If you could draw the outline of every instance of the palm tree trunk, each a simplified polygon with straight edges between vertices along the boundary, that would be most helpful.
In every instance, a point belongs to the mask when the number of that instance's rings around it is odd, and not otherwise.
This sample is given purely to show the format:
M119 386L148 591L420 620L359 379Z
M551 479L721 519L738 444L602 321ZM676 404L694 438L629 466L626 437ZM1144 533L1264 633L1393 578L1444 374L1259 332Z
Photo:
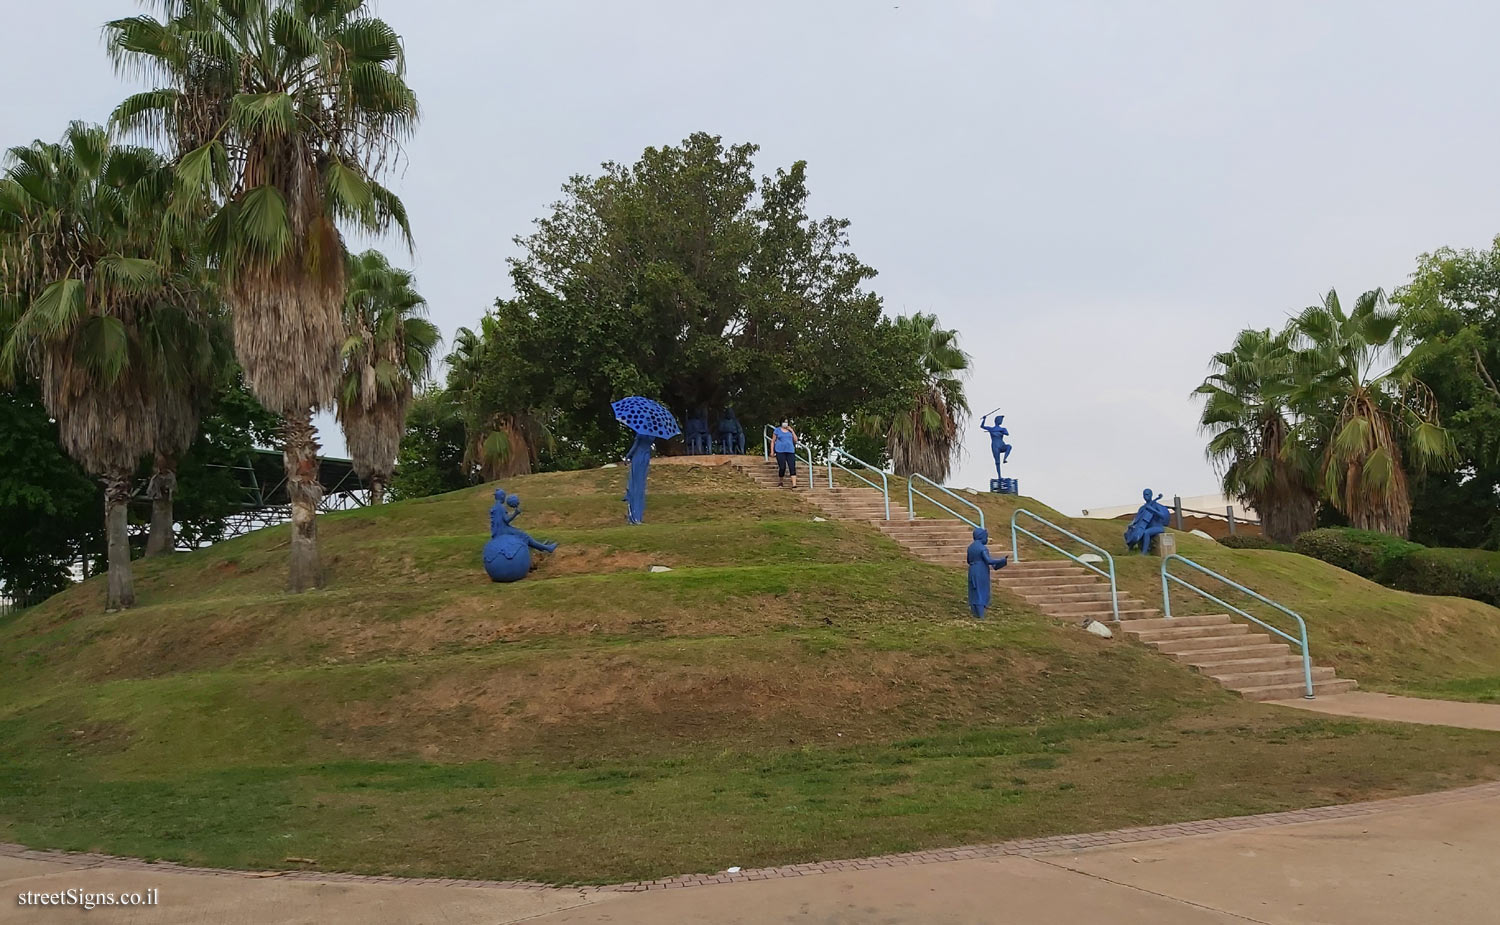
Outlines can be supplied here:
M289 590L299 592L322 586L323 580L316 535L316 514L323 492L318 476L316 433L309 409L287 415L284 419L283 433L284 445L283 454L292 521Z
M370 502L372 506L383 504L386 488L386 482L383 475L372 475L370 487Z
M127 471L111 472L104 480L106 533L108 544L108 586L106 611L114 611L132 607L135 602L130 557L127 507L131 489L131 473Z
M172 455L158 453L155 458L154 472L148 488L148 495L152 501L152 511L149 537L145 551L147 558L172 552L175 546L173 497L176 485L176 459Z

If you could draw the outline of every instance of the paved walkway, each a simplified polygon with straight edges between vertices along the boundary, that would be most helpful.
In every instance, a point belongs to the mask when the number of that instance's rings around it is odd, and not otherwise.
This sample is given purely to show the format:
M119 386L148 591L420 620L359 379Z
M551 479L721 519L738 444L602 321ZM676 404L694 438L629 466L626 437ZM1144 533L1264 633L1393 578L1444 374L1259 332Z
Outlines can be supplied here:
M1334 715L1420 724L1440 725L1500 732L1500 704L1492 704L1416 698L1369 692L1351 692L1342 694L1322 695L1311 701L1303 699L1271 701L1275 705Z
M1073 922L1175 925L1206 923L1494 923L1500 897L1493 859L1500 854L1500 782L1455 791L1292 812L781 868L599 888L569 889L463 881L420 881L293 872L279 875L199 870L96 856L32 851L0 845L0 922L177 923L398 923L585 925L658 925L662 923L822 923L826 925ZM159 891L159 906L133 909L22 907L18 895L69 890L93 892Z

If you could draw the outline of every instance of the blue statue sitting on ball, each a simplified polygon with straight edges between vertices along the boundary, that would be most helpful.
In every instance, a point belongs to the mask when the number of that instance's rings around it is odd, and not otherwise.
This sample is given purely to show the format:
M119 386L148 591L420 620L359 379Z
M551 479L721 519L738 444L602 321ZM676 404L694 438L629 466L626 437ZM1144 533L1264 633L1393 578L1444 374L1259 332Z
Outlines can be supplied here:
M1138 545L1141 555L1149 554L1153 539L1163 533L1170 522L1171 511L1168 507L1160 503L1161 493L1154 496L1150 488L1143 490L1143 504L1125 531L1124 536L1128 549L1135 549Z
M968 546L966 555L968 566L968 600L971 611L974 617L981 620L985 619L985 612L991 601L991 587L990 570L997 571L1008 564L1008 556L1003 556L998 559L993 558L987 549L988 533L984 528L975 528L973 532L973 542Z
M484 568L494 582L512 582L524 579L532 568L531 549L550 553L556 549L557 543L538 542L511 523L521 514L520 498L513 494L507 495L504 489L496 489L494 493L495 502L490 511L491 538L486 544L483 551Z

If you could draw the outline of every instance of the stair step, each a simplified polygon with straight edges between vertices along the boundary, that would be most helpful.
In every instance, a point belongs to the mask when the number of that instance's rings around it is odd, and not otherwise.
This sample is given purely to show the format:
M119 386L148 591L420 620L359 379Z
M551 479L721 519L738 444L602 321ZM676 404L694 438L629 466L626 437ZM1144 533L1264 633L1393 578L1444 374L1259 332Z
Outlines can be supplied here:
M1231 622L1228 614L1211 614L1209 615L1193 615L1142 620L1132 620L1122 627L1127 633L1133 633L1178 627L1222 625Z
M1197 668L1200 672L1211 675L1216 673L1235 674L1296 668L1300 670L1301 658L1289 654L1282 656L1268 656L1247 659L1227 658L1221 660L1204 662L1194 661L1192 667Z
M1137 630L1128 627L1127 631L1146 644L1179 640L1217 638L1245 635L1249 633L1249 626L1242 624L1226 622L1216 624L1174 627L1148 630Z
M1290 647L1284 643L1252 643L1211 649L1192 649L1167 653L1177 660L1195 666L1230 660L1240 660L1278 656L1285 657L1290 655ZM1249 637L1238 637L1243 641Z
M1229 648L1255 646L1269 643L1271 638L1268 634L1246 632L1237 636L1217 635L1210 635L1191 638L1173 638L1158 642L1146 643L1167 654L1177 654L1201 650L1215 650Z
M1007 583L1019 586L1045 586L1084 585L1108 587L1108 582L1088 574L1076 573L1053 575L1037 575L1016 569L1014 563L1006 567L1004 574Z
M1301 683L1260 687L1246 688L1236 691L1247 700L1261 701L1299 698L1305 696L1305 686ZM1354 680L1337 678L1323 682L1314 682L1314 696L1344 693L1355 689L1358 683Z
M1297 667L1251 672L1203 672L1231 689L1241 689L1302 683L1304 676L1300 663ZM1332 680L1335 676L1335 670L1330 667L1313 667L1311 671L1314 682Z
M1110 592L1106 589L1102 591L1093 590L1077 592L1034 594L1026 594L1022 595L1028 602L1038 604L1049 604L1083 602L1110 603L1112 599Z

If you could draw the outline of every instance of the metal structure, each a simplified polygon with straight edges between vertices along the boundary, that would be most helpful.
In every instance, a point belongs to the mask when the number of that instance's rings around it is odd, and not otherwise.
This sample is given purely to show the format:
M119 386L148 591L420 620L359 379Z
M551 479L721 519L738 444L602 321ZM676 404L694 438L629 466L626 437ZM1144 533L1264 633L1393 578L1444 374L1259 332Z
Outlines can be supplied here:
M890 505L888 475L884 470L871 465L840 447L830 445L827 452L827 465L828 473L827 482L829 490L834 487L833 470L835 466L882 492L884 504L885 520L890 521ZM871 479L837 461L840 456L880 475L882 483L877 486ZM810 479L811 484L816 479Z
M1120 622L1115 564L1112 556L1108 551L1025 509L1018 509L1011 517L1012 551L1013 561L1021 562L1018 534L1023 534L1062 554L1073 561L1108 579L1110 587L1113 622ZM1098 567L1095 563L1087 561L1026 528L1019 526L1018 521L1022 514L1060 533L1100 554L1108 567L1107 571Z
M908 502L909 520L915 520L914 496L920 496L945 511L973 527L984 529L984 512L979 506L961 497L949 489L918 473L913 473L908 480ZM974 510L978 517L978 523L947 506L930 495L916 488L916 484L919 479L923 482Z
M1214 571L1203 566L1184 556L1173 554L1163 558L1160 569L1163 598L1163 614L1168 619L1172 618L1169 582L1175 582L1207 599L1236 613L1301 649L1305 687L1304 699L1314 699L1314 690L1306 625L1302 617L1288 608ZM1175 560L1199 572L1216 579L1248 596L1293 618L1298 626L1300 638L1291 635L1257 618L1248 612L1169 572L1169 565Z
M222 539L230 539L256 530L289 522L291 515L282 452L256 449L240 465L223 467L233 474L241 493L234 501L235 510L225 518ZM318 456L318 479L324 490L317 509L321 513L355 509L368 505L370 493L356 475L351 460ZM141 522L132 524L133 535L149 533L149 511L151 502L146 493L147 480L140 480L130 501L146 510ZM185 551L195 548L179 536L178 549Z

